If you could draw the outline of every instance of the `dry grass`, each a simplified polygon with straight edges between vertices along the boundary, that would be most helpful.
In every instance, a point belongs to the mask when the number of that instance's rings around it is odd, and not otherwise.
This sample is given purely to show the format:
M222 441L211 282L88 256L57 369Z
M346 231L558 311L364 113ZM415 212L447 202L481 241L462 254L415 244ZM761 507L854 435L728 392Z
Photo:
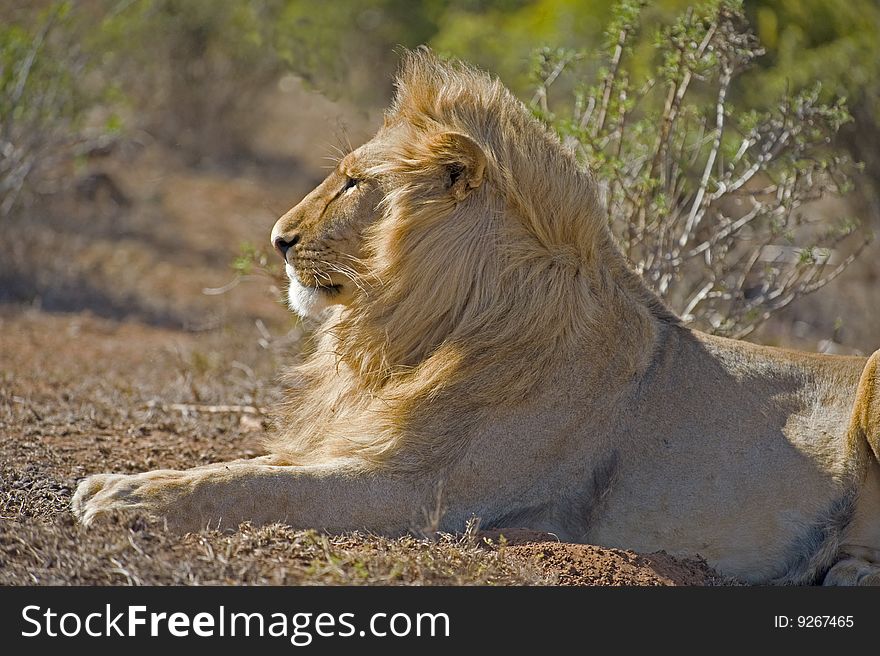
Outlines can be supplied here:
M50 523L0 524L0 584L75 585L403 585L525 585L554 583L553 577L541 571L538 562L506 557L504 550L486 550L470 537L445 537L435 542L410 537L391 539L358 534L330 536L310 531L296 531L277 525L255 529L244 524L238 532L226 534L210 531L182 536L167 534L160 525L137 518L118 517L112 522L87 531L75 525L67 514Z

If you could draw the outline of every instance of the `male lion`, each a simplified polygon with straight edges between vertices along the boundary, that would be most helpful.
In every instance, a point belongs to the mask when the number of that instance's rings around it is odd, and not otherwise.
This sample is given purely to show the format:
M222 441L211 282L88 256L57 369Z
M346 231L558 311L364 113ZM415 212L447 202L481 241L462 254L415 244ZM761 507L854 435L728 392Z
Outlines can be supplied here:
M880 584L880 351L869 359L803 354L710 336L684 327L628 266L599 211L595 182L565 149L497 80L464 65L443 63L423 49L406 55L395 100L375 138L343 158L334 172L274 226L271 240L285 260L292 309L321 321L317 350L296 370L282 428L265 456L182 471L161 470L132 475L93 475L81 483L71 504L86 525L112 509L132 508L165 517L178 530L272 522L337 531L361 529L396 535L411 529L442 488L442 530L458 531L475 515L485 528L522 526L552 532L564 540L682 555L699 554L722 573L750 582Z

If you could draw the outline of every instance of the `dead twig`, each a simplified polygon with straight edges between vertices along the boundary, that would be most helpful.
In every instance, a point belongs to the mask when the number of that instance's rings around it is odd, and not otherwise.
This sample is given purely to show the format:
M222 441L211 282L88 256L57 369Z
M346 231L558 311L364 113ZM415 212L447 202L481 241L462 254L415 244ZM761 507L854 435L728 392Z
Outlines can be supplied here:
M211 405L182 403L162 404L152 401L147 404L147 408L151 410L158 409L167 412L175 411L184 413L239 414L262 415L267 414L267 408L249 405L221 404Z

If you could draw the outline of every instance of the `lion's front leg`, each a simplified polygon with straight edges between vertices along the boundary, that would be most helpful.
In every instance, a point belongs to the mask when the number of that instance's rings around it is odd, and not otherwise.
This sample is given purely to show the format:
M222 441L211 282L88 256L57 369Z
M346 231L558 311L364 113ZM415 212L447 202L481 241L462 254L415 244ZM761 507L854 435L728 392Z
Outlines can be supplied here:
M279 522L299 528L313 528L341 531L363 529L389 534L403 533L410 529L422 511L430 505L432 483L374 472L347 462L317 466L297 467L270 464L272 459L258 459L217 464L184 471L160 470L131 475L103 474L91 476L80 483L71 503L74 514L86 525L112 511L129 509L164 518L172 530L187 531L209 528L235 528L243 521L258 525Z

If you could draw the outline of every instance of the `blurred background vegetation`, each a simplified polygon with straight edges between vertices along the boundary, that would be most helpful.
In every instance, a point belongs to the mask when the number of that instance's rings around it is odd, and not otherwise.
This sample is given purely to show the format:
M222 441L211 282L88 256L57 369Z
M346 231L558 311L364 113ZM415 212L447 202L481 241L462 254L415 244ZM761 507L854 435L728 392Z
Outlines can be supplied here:
M168 260L187 233L209 268L222 259L225 272L245 241L263 243L272 220L322 176L320 157L367 136L389 99L400 46L430 45L441 55L461 58L496 73L514 92L563 133L570 114L553 108L573 105L581 84L605 76L614 40L612 0L220 0L6 0L0 4L0 235L0 301L123 314L154 267L146 261L141 276L108 267L101 282L94 273L125 248L142 250L145 237L158 244L156 254ZM833 139L831 151L865 164L844 200L818 200L813 209L834 224L852 217L860 241L880 224L880 5L874 0L745 0L742 9L760 43L755 57L731 82L726 101L732 113L771 112L781 101L815 89L815 105L833 108L842 97L852 121L840 114L820 137ZM791 305L757 333L760 340L826 350L869 351L880 345L878 248L876 242L827 290ZM640 35L627 44L629 80L649 78L658 65L657 34L695 4L684 0L653 0L642 10ZM195 185L217 183L217 194L229 193L231 180L265 201L253 212L233 199L193 208L193 189L178 189L185 178ZM59 233L94 254L74 267L38 272L32 263L55 244ZM141 315L190 325L171 310L176 274L156 284ZM549 105L539 102L547 65L573 53L579 69L551 87ZM199 216L200 211L218 221L218 232L207 238L180 216ZM705 88L703 109L711 115L716 100ZM247 262L238 259L236 280L251 273ZM251 260L259 262L262 248L250 248ZM124 271L138 271L129 253Z

